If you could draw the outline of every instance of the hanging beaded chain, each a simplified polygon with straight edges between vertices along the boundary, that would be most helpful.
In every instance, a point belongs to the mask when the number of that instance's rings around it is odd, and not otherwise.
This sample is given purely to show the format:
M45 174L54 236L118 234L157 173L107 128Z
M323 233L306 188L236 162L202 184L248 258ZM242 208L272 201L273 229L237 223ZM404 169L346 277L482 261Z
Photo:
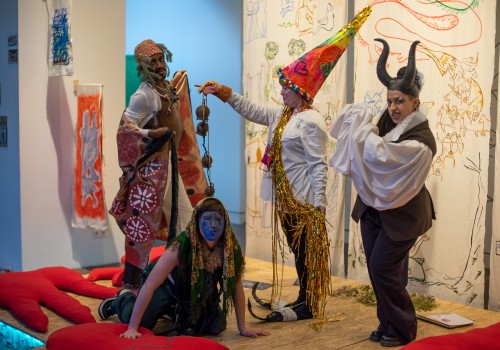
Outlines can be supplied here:
M215 190L214 185L211 181L210 170L212 166L212 158L209 151L209 142L208 129L209 131L208 119L210 112L210 110L207 105L207 96L202 94L202 104L196 108L196 114L197 120L200 120L196 128L196 134L203 137L202 145L204 150L204 154L201 159L202 165L206 170L207 177L208 181L208 186L206 187L204 192L207 197L213 197Z

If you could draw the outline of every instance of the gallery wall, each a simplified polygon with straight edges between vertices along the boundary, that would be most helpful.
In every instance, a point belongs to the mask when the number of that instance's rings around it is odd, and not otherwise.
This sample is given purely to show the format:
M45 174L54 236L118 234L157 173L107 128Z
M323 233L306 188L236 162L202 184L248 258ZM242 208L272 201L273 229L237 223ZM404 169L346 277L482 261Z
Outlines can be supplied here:
M114 161L116 157L115 130L124 105L125 3L120 0L103 1L95 0L76 0L72 2L70 28L71 26L74 76L48 76L49 26L48 3L43 1L20 0L18 4L19 30L19 138L21 230L12 234L9 239L22 239L21 258L23 271L46 266L66 266L72 268L117 262L123 253L123 237L112 221L107 232L98 234L86 229L76 229L71 226L73 186L73 172L75 152L76 98L74 87L75 79L80 84L103 83L103 105L102 112L104 123L103 153L106 170L104 181L105 191L111 195L117 190L117 179L121 172ZM112 198L108 195L107 202L108 208ZM108 13L114 13L111 21Z
M19 108L19 100L18 91L19 87L18 74L18 62L9 62L8 55L9 51L18 49L18 44L9 46L9 37L17 37L18 17L18 0L6 0L1 2L0 22L0 116L3 120L3 126L6 130L6 142L0 145L0 243L0 268L9 268L20 271L22 265L21 252L21 238L19 234L21 227L20 211L19 144L19 122L18 118Z

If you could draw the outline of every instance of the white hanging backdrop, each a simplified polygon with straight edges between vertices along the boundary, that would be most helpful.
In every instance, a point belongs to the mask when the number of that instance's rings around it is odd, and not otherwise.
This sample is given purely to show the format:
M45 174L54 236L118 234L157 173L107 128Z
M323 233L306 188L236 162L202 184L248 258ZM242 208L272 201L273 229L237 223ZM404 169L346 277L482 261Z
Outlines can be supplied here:
M243 92L245 96L256 103L272 106L281 106L281 90L276 73L277 68L288 65L303 54L337 33L347 22L347 2L343 0L302 0L298 1L286 0L244 0ZM266 145L267 128L247 122L245 155L247 162L246 255L271 261L271 206L269 202L264 202L259 198L262 173L260 169L260 161ZM330 224L328 228L331 245L332 272L336 275L343 275L344 267L343 261L344 233L343 219L344 205L344 179L330 169L327 193L329 204L327 208L327 218ZM345 102L346 88L346 51L315 97L315 106L323 116L328 126ZM293 264L289 254L287 264ZM331 147L333 151L334 144L332 139Z
M500 192L500 147L497 146L500 144L500 126L497 118L495 144L497 145L495 149L495 165L494 187L496 190L493 197L492 218L492 234L490 250L490 276L488 309L493 310L500 311L500 238L500 195L496 194ZM498 98L498 93L500 86L500 80L497 75L496 93L494 94L496 97L496 101L492 101L492 103L496 103L496 112L500 111L500 101ZM497 51L498 62L497 60L497 73L500 66L500 56ZM498 45L496 50L499 50Z
M490 91L493 77L495 24L495 1L457 1L385 0L373 1L359 0L355 2L356 12L368 4L372 4L372 13L358 34L359 43L356 47L355 86L355 102L365 102L377 113L386 107L386 90L376 77L376 65L382 46L373 38L383 38L389 43L391 50L387 68L390 75L394 76L399 68L406 65L409 46L415 39L422 42L417 48L417 68L425 74L425 83L420 98L422 102L421 109L427 114L437 142L437 152L427 184L434 201L437 217L431 230L419 238L411 253L409 290L475 306L484 306L484 264L483 259L485 228L485 210L487 194L490 120ZM357 227L351 222L349 249L348 278L367 281L366 264Z

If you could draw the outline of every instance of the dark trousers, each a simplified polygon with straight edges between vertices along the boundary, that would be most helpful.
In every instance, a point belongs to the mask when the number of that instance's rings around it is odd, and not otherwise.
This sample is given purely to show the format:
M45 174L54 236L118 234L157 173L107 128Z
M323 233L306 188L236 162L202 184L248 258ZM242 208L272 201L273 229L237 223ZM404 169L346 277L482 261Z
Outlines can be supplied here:
M377 316L380 322L379 330L390 336L397 337L405 344L415 339L417 330L417 322L415 310L410 297L406 289L408 282L408 272L409 252L417 238L403 241L394 241L387 236L382 227L378 211L369 206L361 218L361 232L370 280L377 299Z
M154 291L151 300L145 311L140 323L140 326L150 329L154 328L158 320L164 315L169 314L169 310L175 309L177 301L168 285L163 284ZM122 323L129 323L135 303L137 298L135 294L131 292L127 292L117 297L112 306L119 319Z
M299 291L298 302L303 302L306 300L307 280L307 268L305 264L305 235L306 228L303 229L298 242L294 242L294 225L296 224L297 220L295 216L291 214L285 214L285 219L281 221L281 225L286 237L288 245L292 251L294 255L295 265L297 273L300 286Z
M206 334L213 335L218 335L226 329L226 318L218 302L212 303L198 325L191 329L189 313L189 302L178 302L169 283L163 283L154 292L151 300L145 311L140 323L141 326L152 330L158 321L162 316L167 315L171 317L175 323L175 328L180 334L195 335L202 335ZM112 305L112 309L117 315L119 319L122 323L129 323L137 297L133 292L128 292L122 294L115 299Z

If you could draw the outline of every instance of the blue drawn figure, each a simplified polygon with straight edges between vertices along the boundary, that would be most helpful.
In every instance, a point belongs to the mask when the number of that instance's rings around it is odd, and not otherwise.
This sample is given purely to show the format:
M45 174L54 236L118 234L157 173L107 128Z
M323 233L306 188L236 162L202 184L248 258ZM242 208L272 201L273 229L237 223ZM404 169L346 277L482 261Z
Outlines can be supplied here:
M81 203L83 207L88 197L93 201L93 208L97 208L98 202L95 194L98 189L95 183L100 183L101 179L94 166L95 163L98 157L98 132L96 120L96 112L93 112L91 124L89 124L89 112L87 109L84 113L83 127L81 132L82 148L81 152L82 166L82 171L81 175L82 179L81 189L82 195L82 199Z
M295 8L293 0L282 0L281 3L281 8L280 13L282 17L286 17L284 16L289 12L295 11L294 10Z
M370 110L372 115L377 115L381 113L386 107L386 103L382 94L385 90L383 88L376 92L375 91L372 96L370 91L366 91L363 102Z
M52 56L52 65L68 65L70 62L70 57L69 53L70 47L69 35L68 16L68 12L67 8L57 8L55 12L53 19L52 28L53 33Z
M246 15L249 16L249 23L246 27L248 28L246 35L247 37L245 41L247 43L257 39L266 38L266 16L265 5L264 0L249 0L246 4L245 9Z

